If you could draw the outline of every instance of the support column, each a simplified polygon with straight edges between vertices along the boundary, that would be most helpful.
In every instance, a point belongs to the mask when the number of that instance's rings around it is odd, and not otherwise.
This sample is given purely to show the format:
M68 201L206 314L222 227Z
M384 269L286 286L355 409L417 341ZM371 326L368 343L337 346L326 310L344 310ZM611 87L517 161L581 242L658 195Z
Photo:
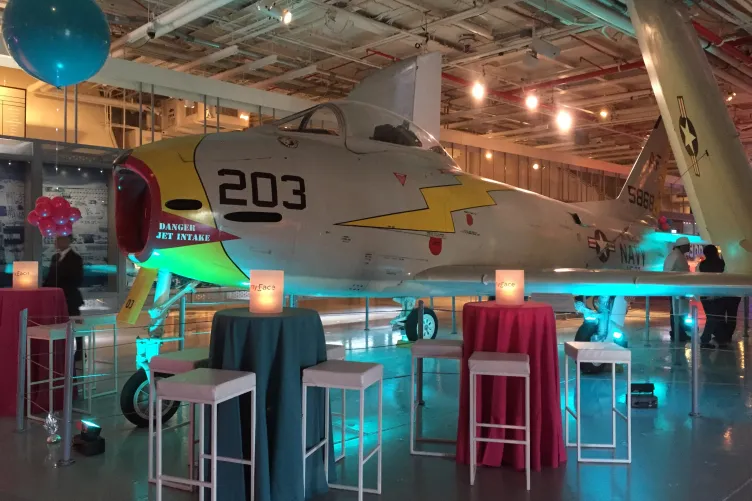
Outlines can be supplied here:
M26 214L34 208L36 199L43 195L43 151L40 143L34 142L32 148L32 158L26 171L25 182L24 207ZM41 261L42 257L42 246L43 244L41 235L37 228L24 221L25 230L24 233L24 260L31 261Z
M78 83L74 87L74 137L73 142L78 144L78 119L79 115L78 102Z
M143 90L143 83L139 81L139 103L138 101L139 107L139 146L143 145L143 94L142 96Z
M68 141L67 129L68 115L68 102L67 87L62 87L63 95L64 106L63 125L63 142L67 143Z
M650 334L649 330L650 320L650 298L648 295L645 299L645 347L650 347Z

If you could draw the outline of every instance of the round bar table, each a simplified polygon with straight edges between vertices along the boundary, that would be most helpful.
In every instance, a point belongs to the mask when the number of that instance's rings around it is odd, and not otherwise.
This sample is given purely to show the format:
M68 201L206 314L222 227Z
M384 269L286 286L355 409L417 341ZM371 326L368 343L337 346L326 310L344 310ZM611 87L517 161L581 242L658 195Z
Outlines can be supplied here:
M218 311L213 318L210 349L210 368L255 372L257 380L256 466L255 470L256 501L299 501L327 492L323 461L323 448L310 456L306 464L306 487L302 481L302 370L326 361L326 345L323 327L319 314L314 310L299 308L285 308L281 314L252 314L245 307ZM218 456L249 458L250 452L250 394L218 405ZM226 501L244 501L250 498L247 492L247 467L235 464L220 463L218 470L219 499ZM307 417L307 444L309 448L324 438L325 390L312 388L308 394ZM334 470L333 443L330 439L330 476Z
M0 293L0 344L3 348L0 352L0 416L13 416L16 412L16 400L19 348L19 313L28 308L28 325L44 325L68 322L67 304L62 289L56 288L19 289L1 288ZM27 363L30 363L31 381L48 379L48 343L41 340L31 340L31 353L27 354ZM32 388L32 413L48 412L48 385L37 385ZM53 370L56 377L64 375L65 357L65 340L58 340L53 343ZM60 388L53 391L53 410L62 410L63 398L62 382L58 382Z
M490 301L467 303L463 309L463 359L461 369L460 408L457 441L457 462L469 465L469 405L470 397L468 360L475 351L528 354L530 358L531 468L537 472L543 467L557 467L566 461L566 451L563 438L560 382L555 317L551 305L529 302L516 306L506 306ZM525 426L524 381L519 378L482 377L478 378L476 403L478 422ZM499 467L503 464L524 471L524 446L492 443L478 443L477 459L479 465ZM524 431L485 428L479 433L487 438L524 440Z

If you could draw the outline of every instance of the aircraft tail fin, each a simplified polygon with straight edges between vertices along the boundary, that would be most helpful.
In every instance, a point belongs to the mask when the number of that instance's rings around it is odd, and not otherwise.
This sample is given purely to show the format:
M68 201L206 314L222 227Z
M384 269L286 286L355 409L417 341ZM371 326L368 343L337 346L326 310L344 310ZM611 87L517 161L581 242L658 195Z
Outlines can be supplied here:
M661 209L660 200L665 188L668 158L670 153L670 145L665 127L661 118L659 117L641 152L636 160L622 189L616 200L619 205L621 215L628 219L639 219L651 215L657 217Z
M659 118L641 152L633 165L626 182L617 198L613 200L581 203L577 205L627 221L636 221L650 216L657 217L661 209L661 197L664 191L667 172L667 163L670 151L670 145L666 131L661 118Z
M401 60L364 78L351 92L348 97L349 100L363 102L384 108L412 121L438 139L440 130L441 90L441 53L434 52Z

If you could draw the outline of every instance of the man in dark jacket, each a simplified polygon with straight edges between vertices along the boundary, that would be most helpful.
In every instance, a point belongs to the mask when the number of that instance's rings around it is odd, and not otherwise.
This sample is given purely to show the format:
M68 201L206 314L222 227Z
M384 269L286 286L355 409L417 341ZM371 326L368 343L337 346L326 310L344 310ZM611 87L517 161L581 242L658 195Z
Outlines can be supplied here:
M723 301L727 298L715 297L702 297L701 300L706 317L706 323L700 340L702 348L712 348L711 340L714 336L716 342L720 346L725 343L725 327L724 306ZM699 272L723 273L725 269L725 263L719 256L717 247L713 245L706 245L703 250L704 259L699 265Z
M57 251L52 258L49 270L43 284L44 287L57 287L62 289L66 299L69 316L80 316L80 308L84 303L80 289L83 279L83 262L81 256L70 247L71 241L71 236L58 236L55 243ZM82 360L82 338L76 338L76 360Z

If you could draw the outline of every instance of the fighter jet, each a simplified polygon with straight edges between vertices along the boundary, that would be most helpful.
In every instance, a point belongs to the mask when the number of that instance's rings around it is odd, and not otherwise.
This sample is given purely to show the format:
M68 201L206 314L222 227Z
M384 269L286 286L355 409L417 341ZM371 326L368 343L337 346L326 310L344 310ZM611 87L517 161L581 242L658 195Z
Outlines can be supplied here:
M493 294L495 269L525 269L525 294L540 292L593 296L744 295L752 291L751 275L661 273L661 264L678 236L656 230L670 147L664 123L659 119L616 200L571 204L462 171L432 135L401 114L367 102L346 100L326 103L263 126L237 132L181 137L146 145L123 154L116 162L116 220L118 245L141 270L118 319L134 322L158 274L156 302L160 316L176 297L168 299L170 274L228 287L248 287L250 270L284 270L286 293L302 296L413 297ZM128 388L134 389L148 377L148 356L158 351L159 337L140 341L158 347L139 346L138 365L144 370ZM706 93L684 83L680 92L699 111L717 105ZM423 336L435 337L439 325L434 311L424 310ZM717 204L718 191L696 189L696 205ZM404 323L409 338L417 337L418 313L413 310ZM730 168L721 163L713 165L714 173L692 179L696 187ZM390 67L394 74L407 75L417 62L409 59ZM710 241L715 233L706 231L702 238ZM731 208L725 217L737 219ZM748 175L740 181L750 187ZM723 246L732 244L724 235Z

